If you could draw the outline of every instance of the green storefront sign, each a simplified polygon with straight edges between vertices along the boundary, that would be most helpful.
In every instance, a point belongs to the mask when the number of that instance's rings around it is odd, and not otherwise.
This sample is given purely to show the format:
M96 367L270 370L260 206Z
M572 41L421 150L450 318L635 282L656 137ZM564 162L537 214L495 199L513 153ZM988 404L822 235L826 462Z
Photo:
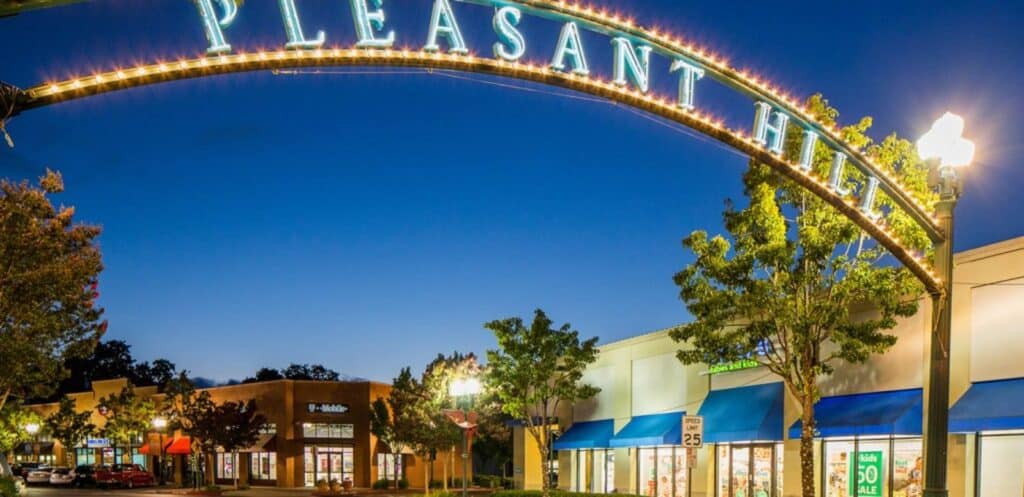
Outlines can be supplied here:
M850 481L849 495L860 497L883 497L883 451L858 452L858 461L856 466L851 465L849 483ZM853 485L856 481L857 488L855 493Z
M712 375L736 371L755 368L759 367L761 365L758 361L750 359L745 359L737 361L712 365L707 372Z

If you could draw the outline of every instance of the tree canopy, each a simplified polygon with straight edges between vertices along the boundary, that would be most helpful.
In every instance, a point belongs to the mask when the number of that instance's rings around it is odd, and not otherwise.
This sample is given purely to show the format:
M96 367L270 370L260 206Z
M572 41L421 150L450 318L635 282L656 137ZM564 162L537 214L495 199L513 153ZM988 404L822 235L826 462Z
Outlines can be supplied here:
M116 443L129 448L133 439L149 431L156 412L153 400L146 396L139 395L133 386L129 384L120 391L101 398L99 402L99 413L107 419L102 431L104 435ZM126 451L127 455L131 451Z
M696 259L674 276L682 299L695 320L672 330L671 337L687 345L677 354L681 362L714 364L745 359L755 360L780 377L802 407L801 465L804 497L814 496L813 458L814 406L820 396L818 378L831 373L838 362L858 363L893 346L897 338L887 332L897 325L897 318L915 314L921 287L910 271L889 261L885 250L865 237L856 225L825 202L754 160L743 177L747 205L739 209L729 203L723 215L727 235L710 236L704 231L695 231L682 241ZM874 160L881 168L899 176L905 186L926 203L935 201L927 185L927 168L917 156L912 144L892 134L877 144L866 135L872 119L866 118L841 130L842 137ZM924 252L930 246L926 235L884 195L879 195L878 205L887 215L887 223L900 239ZM822 123L833 125L839 114L818 94L808 100L807 107ZM827 178L833 161L831 152L820 143L814 153L813 172ZM797 160L803 135L797 127L788 129L785 154ZM860 173L849 167L841 183L848 188L864 183Z
M49 197L63 191L63 180L57 172L48 171L35 186L25 182L16 183L0 179L0 321L0 409L11 395L25 399L50 395L67 373L63 364L69 359L88 355L106 328L106 323L100 321L103 311L96 303L99 272L103 269L97 239L101 231L98 227L74 223L74 207L54 207Z
M524 426L536 443L541 453L542 483L545 495L551 486L549 466L552 436L555 426L552 417L556 415L560 402L572 403L593 397L599 392L598 388L581 382L585 368L597 359L596 337L581 341L578 333L568 323L553 329L553 323L542 310L537 310L532 323L527 327L521 318L510 318L486 323L485 327L493 331L497 339L498 349L487 351L488 363L487 386L505 413Z
M60 442L66 448L65 453L66 463L70 466L74 466L74 452L69 448L74 447L96 431L96 426L91 421L92 411L77 412L74 400L65 396L60 399L58 409L45 419L45 423L51 436Z

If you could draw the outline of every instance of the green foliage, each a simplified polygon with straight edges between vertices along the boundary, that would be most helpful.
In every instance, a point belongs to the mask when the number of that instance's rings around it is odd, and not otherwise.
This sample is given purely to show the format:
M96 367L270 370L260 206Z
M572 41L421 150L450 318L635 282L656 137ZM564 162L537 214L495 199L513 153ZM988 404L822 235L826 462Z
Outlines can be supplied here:
M372 489L385 489L390 488L391 484L391 480L379 479L372 484Z
M0 497L19 497L19 489L13 478L8 476L0 477Z
M578 332L568 324L552 329L553 322L538 308L530 326L526 327L520 317L488 322L485 327L493 331L498 343L498 349L487 351L488 362L487 387L505 413L522 423L537 443L541 453L542 474L548 475L547 466L550 456L550 444L553 428L550 419L557 411L560 402L572 403L593 397L599 392L598 388L582 383L583 371L597 359L596 337L581 342ZM551 485L546 475L542 481L545 492Z
M31 423L41 423L42 419L33 411L24 408L20 402L9 402L0 408L0 457L9 453L20 443L30 440L32 437L25 430L25 426Z
M491 475L475 474L473 478L474 485L481 487L487 488L500 489L505 488L507 489L512 487L512 479L508 477L504 477L499 475Z
M693 253L695 260L673 278L694 321L672 330L671 337L688 345L677 353L681 362L715 364L753 358L781 378L803 408L802 458L810 457L814 426L813 407L820 395L817 379L833 372L836 362L859 363L890 348L897 339L886 332L896 326L897 318L914 315L921 287L910 272L887 259L887 252L869 239L849 219L822 200L753 160L743 178L748 204L740 210L730 205L723 216L728 236L709 237L705 231L695 231L683 240L683 246ZM904 179L904 185L927 205L935 200L927 188L927 168L917 157L912 144L893 135L876 145L866 134L872 119L866 118L840 131L845 141L859 148L880 167ZM902 212L890 212L886 221L901 240L924 253L930 245L925 234ZM839 114L817 95L808 100L808 107L826 126L834 123ZM813 170L820 177L828 177L831 166L831 152L821 143L815 151ZM793 126L787 132L786 155L794 161L799 154L802 133ZM848 167L842 183L848 188L864 182L862 174ZM813 495L814 475L804 474L804 495ZM878 203L885 212L893 209L893 201L880 193Z
M77 412L75 408L75 401L66 396L60 399L58 410L46 418L46 425L52 437L58 440L65 447L74 447L84 439L96 431L96 426L90 422L92 411ZM66 462L68 466L74 466L74 451L65 449Z
M132 439L149 431L152 420L156 412L154 402L149 397L138 395L132 385L128 384L119 392L100 399L99 403L105 410L99 411L108 419L102 431L106 437L111 439L115 444L128 447Z
M104 310L96 306L98 275L102 269L101 254L96 242L100 232L99 227L73 223L74 207L53 207L49 196L63 191L63 181L58 173L48 171L35 187L26 182L16 183L0 179L0 369L0 409L11 395L23 398L44 397L52 393L57 383L66 376L65 360L88 355L106 328L106 323L99 320Z

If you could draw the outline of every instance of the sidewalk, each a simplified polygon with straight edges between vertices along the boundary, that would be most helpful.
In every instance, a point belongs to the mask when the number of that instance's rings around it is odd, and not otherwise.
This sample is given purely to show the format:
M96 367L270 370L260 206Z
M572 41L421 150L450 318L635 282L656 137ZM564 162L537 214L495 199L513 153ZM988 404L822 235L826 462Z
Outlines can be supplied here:
M232 490L230 486L222 486L224 497L313 497L314 489L310 488L252 487L242 490ZM386 490L354 489L352 491L341 493L340 497L407 497L424 495L423 489ZM156 488L147 493L165 495L185 495L192 489L180 488ZM481 496L493 493L493 489L481 488L470 488L469 493L475 496ZM461 489L449 489L449 493L461 496ZM439 493L441 489L432 489L432 494Z

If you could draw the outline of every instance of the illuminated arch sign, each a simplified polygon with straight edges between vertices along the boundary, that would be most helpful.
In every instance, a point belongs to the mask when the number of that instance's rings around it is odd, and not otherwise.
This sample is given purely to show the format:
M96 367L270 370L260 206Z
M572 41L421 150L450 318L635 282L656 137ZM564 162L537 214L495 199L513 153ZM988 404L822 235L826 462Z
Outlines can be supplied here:
M797 101L779 93L767 83L734 68L712 54L671 35L640 27L630 20L582 4L545 0L419 0L429 9L420 26L396 25L389 22L391 9L409 8L409 2L377 0L336 0L349 8L356 42L351 46L335 46L330 40L341 37L325 31L304 29L302 14L296 0L277 0L285 35L278 50L243 51L232 44L232 23L241 14L235 0L193 0L207 43L205 56L120 69L19 90L13 112L111 91L167 81L236 72L314 66L398 66L467 71L521 79L584 92L633 107L692 128L718 140L773 168L841 211L909 268L932 293L941 293L944 286L925 261L895 237L878 208L879 194L885 195L923 229L935 244L946 239L933 216L889 174L839 137L838 129L820 124ZM701 104L702 89L711 79L750 99L750 121L732 127L706 113ZM464 15L483 6L490 20L491 38L484 47L471 47L464 35ZM604 77L593 68L599 48L580 34L586 30L606 37L611 69ZM554 23L558 39L532 40L527 29L531 16ZM783 156L783 145L793 126L800 130L801 154L792 158ZM823 178L811 169L815 153L830 153L831 168ZM856 169L863 179L850 189L848 168ZM671 86L670 96L658 95L654 83ZM426 39L413 40L403 32L422 32L426 28ZM545 55L539 60L527 61L527 48Z

